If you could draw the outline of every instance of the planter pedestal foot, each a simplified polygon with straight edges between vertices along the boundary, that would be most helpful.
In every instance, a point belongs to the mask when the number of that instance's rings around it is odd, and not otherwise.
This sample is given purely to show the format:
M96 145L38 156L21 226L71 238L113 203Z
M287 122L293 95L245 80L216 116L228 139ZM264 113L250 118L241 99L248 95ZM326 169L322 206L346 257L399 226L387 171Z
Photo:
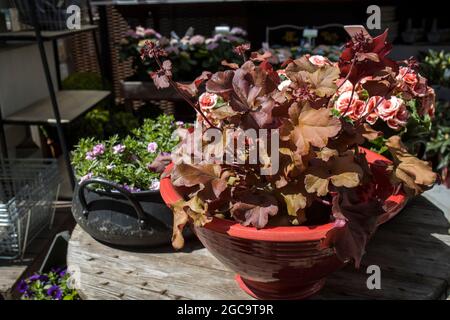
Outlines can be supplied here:
M317 281L301 285L291 285L293 284L284 285L278 282L272 283L267 283L257 282L245 279L236 274L235 279L241 289L251 296L257 299L268 300L298 300L307 298L313 295L322 289L325 284L326 279L324 278Z

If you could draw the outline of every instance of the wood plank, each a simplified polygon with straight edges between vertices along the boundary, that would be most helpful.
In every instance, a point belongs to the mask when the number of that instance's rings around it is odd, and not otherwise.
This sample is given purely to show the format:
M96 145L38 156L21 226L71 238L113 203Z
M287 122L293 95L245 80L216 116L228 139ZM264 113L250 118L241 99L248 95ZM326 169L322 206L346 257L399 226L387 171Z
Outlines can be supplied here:
M70 123L110 95L110 91L84 90L63 90L56 93L61 119L61 123ZM53 113L53 110L50 98L47 97L38 101L27 107L5 117L4 120L5 123L40 124L56 124L56 120Z
M183 251L175 252L171 249L164 248L160 250L156 249L150 254L146 252L129 252L113 248L96 241L85 234L78 225L73 232L69 247L68 258L68 265L78 288L82 295L90 299L235 299L250 299L247 295L240 290L234 280L234 273L228 270L204 249L198 249L198 244L194 242ZM195 291L189 288L195 283Z
M419 197L411 201L405 210L392 220L381 226L369 244L360 269L356 270L351 265L329 276L326 287L312 299L439 299L447 297L448 284L450 280L450 236L448 232L449 225L442 212L425 199ZM69 245L68 261L69 267L73 270L81 293L86 299L250 299L234 282L234 273L223 265L196 242L190 242L184 250L175 253L170 247L147 250L143 252L131 252L101 244L82 231L80 227L76 227ZM381 290L369 290L366 284L367 278L366 267L375 264L381 268Z
M350 265L343 270L330 275L324 288L319 294L313 297L313 299L379 299L386 300L390 299L399 300L432 300L441 299L447 285L446 281L429 277L419 276L387 270L381 267L381 289L368 290L366 283L369 274L366 273L367 265L362 265L359 270L356 270Z

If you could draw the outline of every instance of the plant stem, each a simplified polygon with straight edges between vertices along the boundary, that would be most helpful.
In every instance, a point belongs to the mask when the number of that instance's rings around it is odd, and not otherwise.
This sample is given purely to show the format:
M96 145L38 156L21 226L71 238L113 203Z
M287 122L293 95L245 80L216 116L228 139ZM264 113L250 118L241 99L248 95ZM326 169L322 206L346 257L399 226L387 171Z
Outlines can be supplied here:
M163 67L161 62L157 56L155 56L155 60L158 65L159 68L163 71L165 75L168 79L170 84L185 101L201 115L204 119L210 126L211 127L218 129L217 127L213 125L210 121L204 114L199 107L198 109L197 106L187 97L183 91L179 89L175 82L173 81L172 76L168 75L166 71Z

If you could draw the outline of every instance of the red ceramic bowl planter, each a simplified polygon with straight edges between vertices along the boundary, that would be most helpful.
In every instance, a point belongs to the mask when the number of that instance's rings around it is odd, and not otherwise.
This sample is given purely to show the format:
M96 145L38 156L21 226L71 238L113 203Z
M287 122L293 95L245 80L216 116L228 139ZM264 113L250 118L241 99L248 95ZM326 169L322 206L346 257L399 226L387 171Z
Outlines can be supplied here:
M240 287L246 292L255 298L268 299L300 299L305 298L316 293L324 286L327 275L341 268L345 264L337 258L333 248L322 247L321 244L326 237L328 231L335 227L333 223L315 226L304 226L270 227L258 230L253 227L245 227L234 221L215 218L203 227L195 227L195 232L202 243L214 256L237 274L236 279ZM183 198L172 184L169 176L161 180L160 188L162 197L168 206ZM379 224L386 222L397 214L406 204L406 196L400 194L389 197L390 211L379 217ZM373 152L364 149L368 162L373 164L377 161L389 162L389 160ZM172 164L166 170L171 170Z

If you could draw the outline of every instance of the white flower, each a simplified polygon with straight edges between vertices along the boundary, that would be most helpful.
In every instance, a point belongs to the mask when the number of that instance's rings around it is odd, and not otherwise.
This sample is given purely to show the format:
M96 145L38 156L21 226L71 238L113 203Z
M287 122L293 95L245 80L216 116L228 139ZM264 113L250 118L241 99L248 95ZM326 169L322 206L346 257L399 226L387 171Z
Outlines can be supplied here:
M278 90L281 91L286 87L288 87L292 82L292 81L288 79L283 81L278 85Z
M199 97L199 103L201 108L204 109L211 109L215 107L216 106L218 99L218 95L206 92Z
M157 143L155 142L150 142L147 147L148 152L151 153L155 153L158 147Z
M159 190L160 188L160 181L158 180L152 180L150 185L149 188L151 190Z
M330 61L325 57L318 55L314 55L309 57L309 61L313 64L317 66L321 67L325 65L330 64Z

